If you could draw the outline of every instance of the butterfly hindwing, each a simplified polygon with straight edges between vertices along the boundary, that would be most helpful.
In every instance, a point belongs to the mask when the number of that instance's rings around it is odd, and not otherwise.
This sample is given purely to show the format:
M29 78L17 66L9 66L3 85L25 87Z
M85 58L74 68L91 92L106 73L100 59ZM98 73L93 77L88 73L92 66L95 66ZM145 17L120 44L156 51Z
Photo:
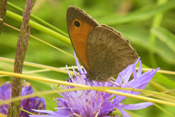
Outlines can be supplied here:
M121 34L111 29L104 26L96 26L89 34L87 40L86 48L88 49L86 50L87 56L87 61L89 66L89 70L88 77L90 80L102 81L106 81L111 77L117 74L123 70L129 65L134 63L137 60L138 56L134 49L131 46L128 40L124 39L121 35Z

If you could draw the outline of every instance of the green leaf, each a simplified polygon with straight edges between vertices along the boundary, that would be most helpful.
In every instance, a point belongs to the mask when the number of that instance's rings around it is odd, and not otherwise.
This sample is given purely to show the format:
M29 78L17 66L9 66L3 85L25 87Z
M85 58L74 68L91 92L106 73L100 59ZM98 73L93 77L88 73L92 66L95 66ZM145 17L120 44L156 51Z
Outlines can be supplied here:
M170 1L166 3L166 4L158 6L154 5L153 5L150 7L143 8L132 13L128 14L124 16L115 17L117 16L115 15L109 16L104 18L100 18L102 19L98 21L101 23L105 23L109 25L113 25L125 23L136 21L139 21L146 20L152 17L158 13L161 13L169 10L173 8L175 8L175 1Z
M151 32L159 38L157 39L159 39L166 45L174 52L175 52L175 35L170 32L166 29L161 27L156 27L158 28L153 28L152 27Z
M138 45L138 47L144 48L148 50L149 50L149 30L146 29L146 28L134 26L123 26L121 27L117 27L118 30L121 31L125 38L126 38L132 43L136 45ZM171 64L175 64L175 54L173 50L172 52L172 48L171 50L168 45L163 42L159 40L156 40L156 43L154 48L154 52L160 56L164 61Z

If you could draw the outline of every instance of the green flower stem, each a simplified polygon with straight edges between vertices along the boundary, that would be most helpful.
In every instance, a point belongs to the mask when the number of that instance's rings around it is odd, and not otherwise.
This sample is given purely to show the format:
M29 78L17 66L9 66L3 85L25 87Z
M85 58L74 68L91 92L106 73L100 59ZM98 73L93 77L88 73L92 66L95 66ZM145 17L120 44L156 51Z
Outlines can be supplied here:
M30 25L34 28L40 31L50 35L56 38L65 43L69 45L71 45L71 43L69 39L69 38L66 37L54 31L39 24L35 22L30 20L28 24L29 25ZM21 16L14 13L8 10L7 9L6 16L7 16L16 20L22 22L22 17Z
M30 33L31 26L29 26L29 30L27 26L29 21L31 11L34 5L35 1L31 0L27 0L25 8L23 14L22 23L20 28L19 39L17 43L16 53L15 57L14 66L14 72L17 73L21 73L22 75L23 65L24 61L28 45ZM18 117L20 116L21 108L21 101L15 101L17 102L12 102L8 109L8 113L7 116L10 117ZM12 98L17 97L21 95L21 87L22 89L21 79L18 77L13 77L12 88L12 92L11 96Z

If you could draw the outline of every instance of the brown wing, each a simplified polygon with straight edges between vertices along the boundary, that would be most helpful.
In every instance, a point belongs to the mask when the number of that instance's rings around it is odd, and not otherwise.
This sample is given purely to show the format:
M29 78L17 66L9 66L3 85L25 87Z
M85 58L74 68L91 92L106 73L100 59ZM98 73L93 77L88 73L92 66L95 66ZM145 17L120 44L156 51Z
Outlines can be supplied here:
M98 25L98 24L93 18L88 15L82 10L78 8L73 6L69 6L67 12L67 24L69 35L70 38L75 51L77 56L81 63L88 72L88 69L87 58L86 53L86 44L87 36L92 29Z
M87 58L89 67L88 78L91 80L95 80L100 82L102 81L106 81L111 77L118 74L119 73L123 70L129 65L134 63L137 60L138 56L136 52L131 46L128 40L124 39L119 33L111 29L104 26L97 26L89 33L87 41Z

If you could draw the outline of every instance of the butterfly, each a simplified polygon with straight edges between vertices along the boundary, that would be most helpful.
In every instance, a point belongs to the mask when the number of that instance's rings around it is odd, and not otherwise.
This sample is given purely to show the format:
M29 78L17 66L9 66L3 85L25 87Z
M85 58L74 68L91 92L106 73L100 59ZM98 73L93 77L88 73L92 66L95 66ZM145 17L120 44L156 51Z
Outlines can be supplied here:
M67 24L69 36L70 38L76 54L79 60L87 72L87 78L91 81L96 80L94 81L102 82L106 81L113 76L116 75L126 68L129 65L135 63L135 62L138 58L137 52L134 50L128 40L127 40L118 32L112 28L109 27L105 25L101 25L97 23L94 19L82 10L77 7L73 6L69 6L67 10Z

